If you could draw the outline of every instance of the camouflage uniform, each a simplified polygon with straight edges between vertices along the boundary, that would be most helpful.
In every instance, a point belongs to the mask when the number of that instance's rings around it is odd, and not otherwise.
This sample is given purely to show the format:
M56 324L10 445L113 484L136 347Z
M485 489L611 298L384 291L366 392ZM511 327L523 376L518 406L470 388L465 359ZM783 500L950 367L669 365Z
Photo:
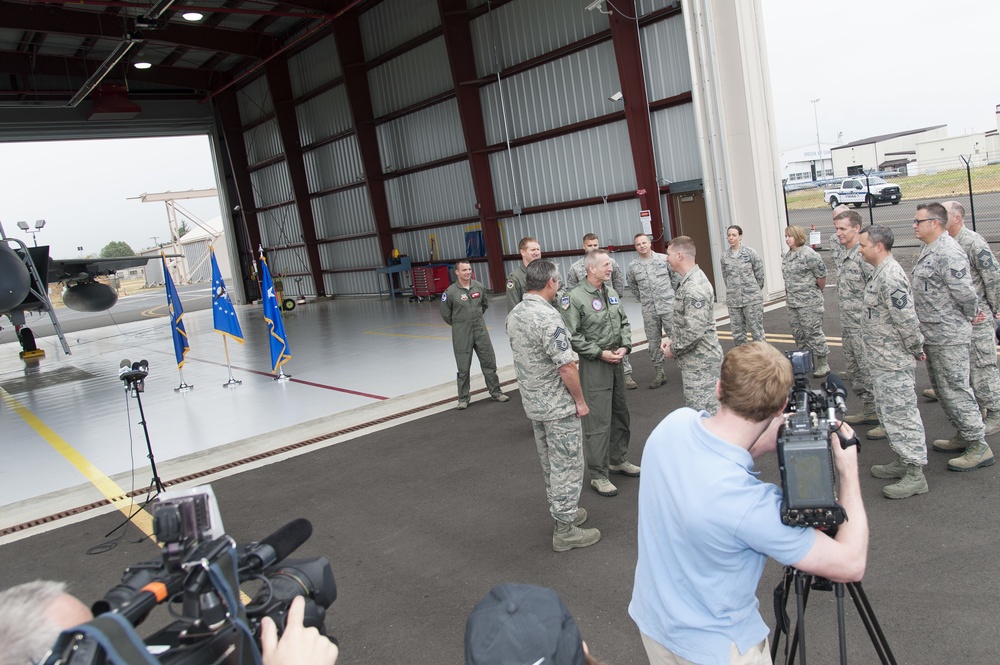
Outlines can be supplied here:
M735 255L730 248L723 252L721 259L721 266L726 289L726 301L734 343L738 346L748 343L747 330L752 334L754 341L765 341L763 322L763 307L764 267L762 260L756 251L742 245Z
M637 258L628 263L627 272L629 288L636 299L640 304L652 363L657 370L663 366L664 358L660 345L663 332L671 333L675 294L673 283L676 273L671 272L665 255L654 252L648 260Z
M872 390L878 416L886 431L891 446L904 463L922 466L928 462L924 427L918 410L915 391L915 358L921 354L924 340L914 307L909 281L903 269L891 255L885 258L874 271L864 290L859 332L864 350L864 364L868 365ZM842 268L841 281L845 277Z
M839 280L839 258L844 248L836 234L832 233L828 241L828 249L830 252L832 263L836 273L835 277Z
M567 275L566 291L567 293L574 288L580 282L586 280L587 272L585 258L581 258L572 264L569 269ZM619 296L623 295L626 287L624 277L616 260L609 255L611 261L612 269L611 285ZM624 374L629 376L632 372L632 368L627 354L622 361ZM560 292L560 297L566 294Z
M621 364L613 364L599 360L603 350L631 349L630 325L617 293L606 284L596 288L586 278L560 300L560 307L572 341L572 347L580 356L579 368L581 384L590 412L583 420L586 459L592 480L608 478L609 465L625 464L630 436L630 421L624 383L624 373Z
M970 263L973 285L976 291L979 307L986 316L985 320L973 326L970 383L978 403L985 412L988 419L1000 417L1000 377L998 373L994 315L1000 311L1000 268L989 246L981 235L963 226L954 239L964 249Z
M827 276L825 263L811 247L803 246L796 250L787 252L783 257L782 270L786 292L786 305L791 329L796 345L801 348L810 349L815 357L826 357L830 353L822 328L824 309L823 294L816 285L816 280Z
M506 283L506 300L508 313L522 300L525 290L526 271L523 262L511 273Z
M714 415L718 411L719 403L716 394L716 383L720 376L723 353L717 334L714 315L714 291L703 271L696 264L682 277L676 292L675 305L671 335L671 351L676 358L681 372L686 406L696 410L704 410Z
M469 377L473 351L475 351L488 388L491 396L501 396L502 392L496 370L496 358L483 316L489 304L484 285L473 278L468 289L461 287L456 280L442 295L440 306L441 317L452 329L453 347L458 368L457 379L459 401L469 402L470 397L470 381Z
M867 405L875 401L872 395L872 379L869 375L869 366L863 354L864 346L861 341L861 330L863 310L864 306L862 301L866 292L865 286L873 273L873 267L863 260L859 251L859 247L856 243L853 248L842 248L837 257L837 287L844 358L850 377L853 392Z
M924 348L932 385L946 413L962 439L974 442L984 441L984 423L970 385L971 321L978 312L978 300L972 282L967 256L957 242L945 232L938 239L924 246L912 270L915 306L925 340Z
M557 311L541 297L529 292L508 315L506 325L514 359L514 365L525 413L532 422L536 445L541 463L551 515L557 522L572 523L577 514L584 473L583 434L581 420L576 417L575 402L561 379L559 368L577 360L577 355L572 349L564 322Z

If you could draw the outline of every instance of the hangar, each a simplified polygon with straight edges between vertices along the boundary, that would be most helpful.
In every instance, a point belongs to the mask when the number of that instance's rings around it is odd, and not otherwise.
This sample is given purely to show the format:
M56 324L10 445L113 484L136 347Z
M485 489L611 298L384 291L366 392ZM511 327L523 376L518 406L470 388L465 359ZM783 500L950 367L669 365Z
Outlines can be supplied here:
M629 249L644 209L660 250L664 240L683 233L695 238L709 276L727 224L743 224L747 242L770 255L767 291L779 293L782 206L759 3L733 0L619 0L591 3L560 0L259 0L161 0L152 4L116 0L1 0L0 5L0 141L209 134L214 150L232 263L238 267L233 292L245 302L258 297L250 263L261 245L273 269L309 298L377 293L376 270L397 250L418 265L472 256L478 278L497 292L518 258L516 243L525 235L537 236L546 255L567 265L576 257L583 232L596 231L605 243Z

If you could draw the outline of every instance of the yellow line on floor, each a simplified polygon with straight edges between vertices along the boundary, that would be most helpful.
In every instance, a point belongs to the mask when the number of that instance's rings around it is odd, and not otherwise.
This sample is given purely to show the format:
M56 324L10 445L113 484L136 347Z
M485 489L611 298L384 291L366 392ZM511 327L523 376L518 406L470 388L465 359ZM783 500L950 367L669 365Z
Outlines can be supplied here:
M794 339L791 335L783 334L766 333L767 341L777 344L794 344ZM840 337L827 336L826 338L829 346L841 347L842 345ZM731 332L727 331L718 331L718 335L720 339L733 340Z
M54 449L76 468L81 474L105 496L110 503L127 516L135 511L136 504L131 498L127 497L126 492L57 434L52 430L33 413L5 390L0 387L0 398L49 444ZM149 538L153 540L152 516L144 510L139 510L132 518L132 522Z
M399 337L419 339L448 340L450 340L450 337L427 335L419 335L400 333L393 333L377 331L366 331L362 334Z

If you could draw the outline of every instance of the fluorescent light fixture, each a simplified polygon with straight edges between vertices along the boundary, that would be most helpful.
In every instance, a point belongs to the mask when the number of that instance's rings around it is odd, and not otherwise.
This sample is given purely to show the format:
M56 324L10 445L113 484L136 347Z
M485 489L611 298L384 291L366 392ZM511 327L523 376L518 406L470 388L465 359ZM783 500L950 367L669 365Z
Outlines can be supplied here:
M182 13L182 18L187 21L194 22L202 20L205 17L202 13L194 11L189 12Z
M150 69L152 67L151 63L144 61L137 61L133 63L134 68L142 70Z
M623 99L623 95L621 91L619 91L608 97L608 100L612 102L617 102L622 100Z
M595 0L589 4L586 8L587 11L593 11L599 8L603 3L604 5L605 0Z

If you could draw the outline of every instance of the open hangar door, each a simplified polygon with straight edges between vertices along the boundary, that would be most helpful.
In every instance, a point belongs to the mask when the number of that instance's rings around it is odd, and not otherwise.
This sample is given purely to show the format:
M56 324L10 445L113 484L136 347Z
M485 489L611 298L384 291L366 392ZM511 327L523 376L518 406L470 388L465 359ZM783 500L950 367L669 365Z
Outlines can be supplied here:
M273 269L307 296L375 293L375 271L398 249L420 265L466 257L466 232L482 231L485 255L472 258L477 275L495 291L519 259L516 242L525 234L538 237L546 255L566 264L578 256L582 233L593 230L622 247L638 229L638 210L651 210L655 236L660 236L668 214L659 204L668 184L705 177L709 228L728 224L735 208L759 210L773 204L749 187L751 202L722 193L729 173L742 171L731 154L766 163L774 141L757 135L750 151L732 149L747 133L726 112L714 79L749 97L767 94L759 80L732 82L745 73L740 57L704 63L696 42L741 44L732 32L759 39L759 3L730 0L623 0L612 5L526 0L296 0L284 3L205 0L190 11L185 0L161 0L151 6L96 0L41 4L24 0L0 0L0 95L0 136L20 139L164 135L205 131L215 136L226 225L244 291L253 298L253 260L262 246ZM768 105L744 103L738 120L761 128L753 114ZM717 136L712 147L699 138L708 133Z

